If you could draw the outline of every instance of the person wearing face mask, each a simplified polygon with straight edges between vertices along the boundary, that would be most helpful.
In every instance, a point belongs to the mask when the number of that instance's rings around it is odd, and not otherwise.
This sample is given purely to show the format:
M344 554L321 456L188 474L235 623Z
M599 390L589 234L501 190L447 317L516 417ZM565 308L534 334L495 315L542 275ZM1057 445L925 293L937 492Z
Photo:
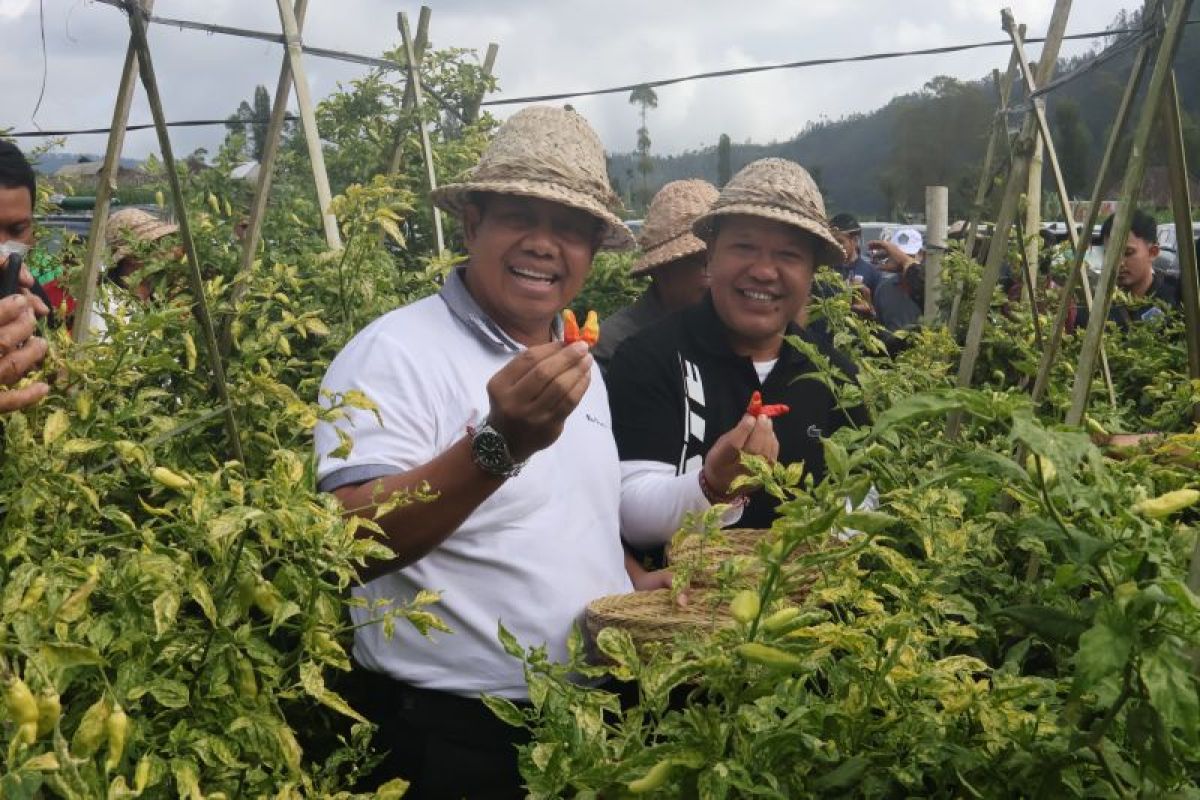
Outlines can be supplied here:
M50 303L43 289L33 278L24 262L34 241L33 210L36 193L36 177L29 162L15 145L0 140L0 270L20 269L15 292L0 299L0 413L8 413L34 405L47 394L49 386L42 381L23 386L17 385L40 364L47 351L47 342L37 335L37 319L51 316Z

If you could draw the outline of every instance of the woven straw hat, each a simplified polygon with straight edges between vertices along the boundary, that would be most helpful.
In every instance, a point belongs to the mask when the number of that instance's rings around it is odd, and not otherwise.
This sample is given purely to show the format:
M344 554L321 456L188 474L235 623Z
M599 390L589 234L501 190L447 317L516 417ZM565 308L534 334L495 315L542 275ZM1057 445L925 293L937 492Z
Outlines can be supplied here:
M661 188L651 202L639 240L643 253L631 270L631 274L640 274L662 265L706 250L706 244L692 233L692 223L709 209L718 196L717 188L706 181L693 179L670 182Z
M574 111L542 106L532 106L517 112L501 126L476 165L466 173L461 181L440 187L431 194L432 200L439 208L459 217L473 192L488 192L536 197L583 210L600 219L607 226L600 248L614 250L630 249L634 243L633 235L617 215L621 208L620 201L610 187L602 143L585 119Z
M826 217L823 199L817 186L807 171L794 161L778 158L767 158L752 162L735 174L722 190L710 211L695 221L693 231L706 241L711 235L716 217L726 215L750 215L776 221L797 227L813 235L818 241L817 266L842 264L844 253L834 236Z
M105 231L106 242L116 260L120 260L131 254L130 242L152 242L179 231L178 225L164 221L143 209L135 208L124 208L113 213L108 219Z

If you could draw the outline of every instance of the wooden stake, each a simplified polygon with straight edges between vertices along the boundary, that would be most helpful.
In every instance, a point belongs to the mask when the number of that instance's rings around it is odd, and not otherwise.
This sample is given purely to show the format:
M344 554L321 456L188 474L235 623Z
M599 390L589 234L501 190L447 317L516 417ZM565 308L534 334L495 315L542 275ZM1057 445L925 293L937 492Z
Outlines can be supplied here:
M1025 56L1023 39L1007 17L1006 29L1009 33L1018 59L1027 92L1033 100L1033 111L1036 117L1039 133L1039 150L1044 150L1049 163L1062 210L1069 240L1074 252L1086 251L1091 238L1089 230L1085 244L1071 217L1069 196L1048 123L1042 98L1033 96L1038 88ZM1027 222L1025 231L1030 240L1026 250L1027 267L1031 272L1031 279L1038 274L1037 254L1040 237L1035 236L1037 230ZM1116 406L1116 396L1106 353L1102 342L1100 356L1102 372L1111 406ZM1085 308L1090 312L1093 305L1093 291L1085 273L1079 277L1082 285ZM1071 295L1063 292L1063 304L1069 304ZM1040 207L1037 213L1029 213L1032 220L1040 219ZM1040 192L1041 178L1039 174L1037 190L1040 204ZM1029 191L1033 192L1033 182L1031 178ZM1035 326L1037 323L1037 312L1034 308ZM1029 285L1036 286L1036 280L1031 280ZM1085 269L1081 263L1078 269Z
M112 194L119 171L119 162L138 72L137 51L131 39L128 45L117 94L103 165L97 181L95 202L90 225L84 262L84 271L74 293L76 305L72 336L75 343L84 344L92 338L92 326L102 259L107 243L106 232ZM142 7L147 14L151 13L154 0L142 0Z
M1173 217L1176 225L1177 247L1188 350L1189 377L1193 380L1200 379L1200 283L1197 278L1197 265L1191 225L1192 208L1188 182L1189 173L1184 144L1175 74L1173 69L1167 80L1161 107L1161 120L1165 134L1172 199ZM1193 408L1193 419L1200 422L1200 404Z
M1113 165L1113 157L1126 129L1135 97L1143 78L1150 48L1144 43L1136 52L1127 84L1114 118L1108 142L1100 163L1086 218L1082 228L1081 241L1074 249L1071 266L1067 273L1066 283L1061 293L1063 299L1050 332L1046 348L1042 356L1032 393L1032 399L1035 405L1041 402L1049 383L1049 377L1065 332L1066 320L1076 288L1083 284L1085 302L1090 309L1093 303L1091 284L1088 279L1085 258L1091 242L1092 231L1098 221L1100 205L1108 185ZM1110 395L1110 402L1115 403L1115 390ZM1111 376L1107 379L1111 386Z
M490 78L493 72L499 46L495 43L489 43L482 66L481 72L484 79ZM481 104L485 93L481 91L468 105L464 113L464 121L469 124L476 122L478 118Z
M926 191L926 232L925 289L924 304L926 325L932 325L940 318L941 286L941 263L946 246L948 222L948 188L944 186L927 186Z
M431 192L437 188L437 180L434 168L431 143L426 125L422 117L423 109L423 96L419 71L409 30L407 16L403 11L398 14L398 21L404 45L408 65L409 81L413 91L415 114L419 128L421 147L426 169L428 187ZM445 247L440 208L433 206L433 216L435 239L438 256L444 255Z
M400 113L395 135L395 141L386 174L395 175L400 171L405 140L407 136L408 126L407 112L411 110L415 102L412 81L408 78L405 85L405 91L402 99ZM431 9L426 6L422 6L419 13L418 26L415 43L413 47L418 68L422 65L428 41L428 33L431 15Z
M324 231L328 247L332 250L341 250L342 244L336 219L330 211L331 192L312 100L303 61L298 21L288 0L276 0L286 43L286 51L292 74L310 161L313 172Z
M249 287L248 281L261 238L261 232L269 199L275 163L278 154L281 135L292 85L292 76L289 59L286 53L283 58L262 154L256 188L249 212L248 225L244 235L238 274L230 295L230 311L222 327L220 341L220 350L223 356L229 353L231 346L231 326L238 304L244 299ZM302 30L306 15L308 0L295 0L294 13L298 31Z
M1043 170L1047 138L1041 131L1035 134L1030 161L1026 200L1024 226L1024 240L1020 244L1025 256L1024 264L1026 269L1030 274L1030 302L1034 302L1036 298L1037 275L1039 267L1040 235L1042 220L1041 214Z
M183 194L151 58L144 21L136 0L124 0L131 31L131 42L137 53L139 70L154 122L164 167L170 186L179 224L179 235L187 257L190 286L193 297L192 311L201 333L212 374L212 386L218 400L225 409L225 424L232 458L240 463L245 464L238 428L213 325L206 300L204 283Z
M1037 124L1034 113L1028 112L1019 138L1014 147L1014 157L984 269L976 293L974 307L958 371L957 385L962 388L970 388L993 296L1007 249L1008 236L1018 211L1020 197L1027 185L1029 159ZM1044 83L1052 77L1071 6L1071 0L1056 0L1038 68L1038 81ZM961 413L952 413L947 428L947 435L952 438L957 436L961 423Z
M1146 100L1136 126L1118 208L1109 238L1110 246L1105 248L1105 257L1096 299L1086 332L1071 394L1071 403L1066 419L1069 425L1080 425L1088 404L1092 379L1100 347L1101 335L1108 316L1119 264L1123 256L1123 244L1128 237L1146 167L1147 152L1153 125L1162 101L1183 30L1183 23L1192 4L1191 0L1177 0L1171 6L1152 74L1146 92Z

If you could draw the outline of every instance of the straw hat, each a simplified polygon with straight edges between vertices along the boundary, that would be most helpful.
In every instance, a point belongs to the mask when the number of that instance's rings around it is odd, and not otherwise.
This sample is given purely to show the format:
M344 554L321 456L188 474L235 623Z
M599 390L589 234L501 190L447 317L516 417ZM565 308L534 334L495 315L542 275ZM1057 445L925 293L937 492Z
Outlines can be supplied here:
M817 186L807 171L794 161L778 158L767 158L752 162L735 174L722 190L710 211L693 223L693 231L702 238L709 240L717 217L727 215L749 215L776 221L797 227L813 235L818 240L817 265L834 265L843 263L844 253L834 236L826 217L823 199Z
M639 240L643 253L631 270L631 274L640 274L662 265L706 250L706 244L692 233L692 222L709 209L718 196L718 190L705 180L675 180L662 187L651 202Z
M134 241L147 243L156 241L179 230L178 225L164 221L143 209L135 208L125 208L117 211L109 217L105 231L106 242L116 260L120 260L131 254L129 243Z
M473 192L487 192L528 196L559 203L588 212L601 220L607 228L601 243L602 249L625 250L634 245L633 235L616 214L621 208L620 201L610 187L602 143L584 118L573 111L543 106L532 106L517 112L501 126L476 165L465 174L462 180L436 189L431 196L437 207L459 217Z

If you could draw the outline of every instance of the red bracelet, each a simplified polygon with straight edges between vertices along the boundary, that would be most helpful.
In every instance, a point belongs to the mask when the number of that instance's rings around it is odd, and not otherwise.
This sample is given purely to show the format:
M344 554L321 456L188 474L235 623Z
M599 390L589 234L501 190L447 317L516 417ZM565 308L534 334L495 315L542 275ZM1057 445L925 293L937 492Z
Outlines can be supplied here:
M745 497L739 492L731 492L724 494L717 492L708 480L703 467L699 472L699 484L703 495L708 502L713 505L732 503Z

